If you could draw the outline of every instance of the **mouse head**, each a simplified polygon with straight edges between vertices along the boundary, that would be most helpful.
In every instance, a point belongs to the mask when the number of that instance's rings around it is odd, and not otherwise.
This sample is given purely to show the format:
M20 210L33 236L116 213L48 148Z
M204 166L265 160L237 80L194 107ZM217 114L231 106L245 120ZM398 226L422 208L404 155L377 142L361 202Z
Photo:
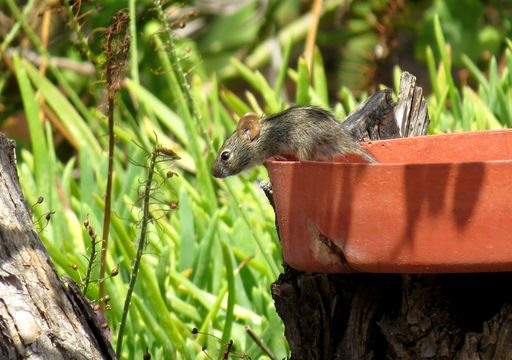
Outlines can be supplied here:
M220 178L236 174L245 169L253 165L257 162L256 153L254 142L258 137L260 133L260 122L258 116L254 113L247 113L240 118L236 129L224 142L212 168L212 172L213 176Z

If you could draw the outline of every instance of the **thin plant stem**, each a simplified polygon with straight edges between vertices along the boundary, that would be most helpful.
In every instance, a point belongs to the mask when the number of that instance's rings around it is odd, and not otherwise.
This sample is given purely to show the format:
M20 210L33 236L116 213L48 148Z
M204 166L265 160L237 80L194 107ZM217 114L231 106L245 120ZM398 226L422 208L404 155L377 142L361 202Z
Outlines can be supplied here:
M122 346L124 332L129 308L139 269L142 256L146 241L146 234L148 222L152 219L149 210L149 206L151 186L158 153L155 148L152 154L148 171L148 175L145 186L143 201L143 216L139 238L137 252L133 264L128 291L126 296L122 314L121 322L120 324L116 349L117 356L120 357Z
M322 0L314 0L311 10L311 22L309 30L307 35L304 53L304 57L306 61L309 74L311 75L313 60L313 51L315 43L319 21L322 14Z
M231 254L228 246L226 242L222 241L221 245L223 257L226 269L226 274L228 289L228 295L226 311L225 319L225 323L223 331L222 336L223 341L227 341L231 337L231 333L234 319L234 308L236 299L235 282L235 277L233 269L233 264L231 258Z
M136 0L129 0L129 8L130 20L129 29L131 37L131 41L132 41L130 49L131 49L130 58L130 74L132 79L135 83L139 84L138 58L137 36L136 21L137 17L136 16Z
M108 160L107 185L106 190L102 237L101 250L100 272L99 275L99 297L103 298L105 294L105 287L104 280L106 269L106 261L108 241L110 225L111 208L112 188L113 167L114 153L114 96L109 95L108 104L108 131L109 137Z
M48 9L43 11L43 19L41 27L41 37L42 43L45 49L49 48L48 47L49 35L49 31L51 23L51 11L53 11ZM43 58L41 62L39 70L41 75L45 75L47 67L48 59L49 58ZM43 115L41 112L41 116Z
M74 34L76 35L78 44L81 50L87 58L89 62L93 64L97 72L100 73L100 68L97 61L92 52L85 37L84 36L79 23L77 17L73 12L73 10L69 0L64 0L64 9L66 13L71 28Z
M271 350L257 335L247 324L245 327L246 332L262 351L272 360L277 360L277 358L275 355Z
M115 97L121 85L122 74L128 57L130 41L130 37L126 28L129 21L129 14L122 9L114 18L114 22L107 30L106 57L107 55L106 71L106 75L108 95L108 134L109 138L108 153L108 161L107 184L105 196L105 203L101 252L101 257L99 279L99 296L101 300L105 295L105 279L107 250L111 218L112 183L113 173L114 151L115 140L114 129L114 117Z
M163 30L164 43L167 47L167 52L171 68L176 79L178 85L185 100L188 111L185 116L191 117L193 121L184 121L187 131L198 170L198 176L199 182L203 184L205 188L205 205L211 212L216 201L213 183L211 180L210 169L208 168L204 159L204 153L199 144L196 128L199 128L202 136L209 150L213 149L212 139L208 134L202 121L200 112L192 94L191 90L176 52L172 31L163 10L161 0L154 0L156 12L164 31Z
M211 150L212 146L212 141L205 128L197 105L192 94L190 86L186 79L185 74L177 54L172 31L167 21L161 5L161 0L155 0L156 8L159 20L164 28L164 33L166 36L165 40L168 46L168 54L171 65L181 91L184 96L189 110L196 124L199 128L207 145Z
M155 0L156 9L157 11L158 17L167 35L166 40L169 46L168 49L169 58L180 88L186 99L188 108L192 115L195 119L200 120L200 114L191 93L189 84L186 79L175 49L174 38L173 40L172 31L169 25L162 8L162 4L161 0Z
M96 243L95 234L94 234L92 235L91 236L91 250L87 268L86 275L83 281L84 285L82 293L85 297L86 296L89 284L90 284L90 279L92 271L93 265L97 255L96 250Z
M263 243L258 236L257 237L253 230L249 231L253 239L268 265L271 272L271 277L275 278L279 277L280 271L276 265L270 254L268 252ZM225 183L227 189L231 196L230 198L233 200L235 207L239 213L242 219L250 229L252 229L252 227L250 222L245 211L241 210L241 207L233 189L229 182Z

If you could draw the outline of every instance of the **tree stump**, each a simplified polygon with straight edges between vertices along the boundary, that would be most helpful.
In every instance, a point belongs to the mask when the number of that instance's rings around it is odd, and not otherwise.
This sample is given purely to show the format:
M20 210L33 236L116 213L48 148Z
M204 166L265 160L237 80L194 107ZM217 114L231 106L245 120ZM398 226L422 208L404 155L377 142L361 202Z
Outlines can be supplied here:
M24 201L18 179L15 162L14 143L0 133L0 326L0 359L114 359L115 355L110 344L103 336L91 308L84 301L77 286L69 279L66 285L61 282L33 225L30 213Z
M272 286L272 293L277 311L285 326L285 335L289 343L293 360L338 359L454 359L459 360L512 359L512 286L507 285L512 281L512 273L465 274L330 274L298 272L284 264L285 271ZM372 96L347 118L343 124L357 139L375 140L401 136L414 136L426 134L428 127L428 114L421 88L415 86L415 77L405 72L401 80L398 104L393 104L390 91L378 92Z

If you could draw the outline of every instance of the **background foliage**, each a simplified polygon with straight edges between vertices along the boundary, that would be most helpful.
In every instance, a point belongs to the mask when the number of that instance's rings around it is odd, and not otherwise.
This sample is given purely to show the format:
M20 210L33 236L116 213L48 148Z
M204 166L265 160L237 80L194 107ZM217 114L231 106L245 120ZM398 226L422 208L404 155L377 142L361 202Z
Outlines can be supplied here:
M302 54L312 15L310 1L193 1L163 4L164 16L173 33L163 27L157 10L159 2L146 1L24 1L6 0L0 3L0 32L2 61L0 65L0 112L2 131L18 141L18 169L25 198L32 208L35 225L59 272L72 276L79 284L85 278L93 241L89 229L82 224L86 218L95 233L101 233L106 182L108 140L104 41L106 29L119 9L128 9L130 16L130 60L115 108L115 150L112 219L108 257L108 271L119 269L119 274L105 281L111 309L106 314L115 344L142 217L141 196L151 150L158 144L174 150L182 159L158 164L152 194L148 240L129 313L122 358L140 358L146 350L155 358L214 358L221 355L230 338L239 356L284 358L288 352L282 324L275 312L269 287L281 271L281 258L272 210L256 183L267 177L263 167L219 182L208 173L217 149L236 124L237 117L250 110L260 114L278 112L292 103L312 104L332 109L341 120L367 95L382 85L396 88L401 68L414 73L427 93L432 133L507 127L511 126L512 80L511 6L505 1L432 1L368 0L362 1L324 0L310 77ZM98 302L98 260L96 256L87 297ZM267 344L273 355L267 353L253 341L247 327ZM189 103L186 90L180 86L180 75L186 76L194 104ZM172 51L176 51L183 73L173 62ZM191 335L192 327L210 335ZM175 47L169 43L169 35L175 40Z

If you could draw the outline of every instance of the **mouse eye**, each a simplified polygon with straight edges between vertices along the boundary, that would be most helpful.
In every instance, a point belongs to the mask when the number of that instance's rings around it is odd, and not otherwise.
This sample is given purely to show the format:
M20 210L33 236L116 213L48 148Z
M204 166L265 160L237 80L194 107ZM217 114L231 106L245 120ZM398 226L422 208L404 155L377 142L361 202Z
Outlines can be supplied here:
M227 161L230 157L230 153L231 155L230 151L226 150L221 153L220 158L223 161Z

